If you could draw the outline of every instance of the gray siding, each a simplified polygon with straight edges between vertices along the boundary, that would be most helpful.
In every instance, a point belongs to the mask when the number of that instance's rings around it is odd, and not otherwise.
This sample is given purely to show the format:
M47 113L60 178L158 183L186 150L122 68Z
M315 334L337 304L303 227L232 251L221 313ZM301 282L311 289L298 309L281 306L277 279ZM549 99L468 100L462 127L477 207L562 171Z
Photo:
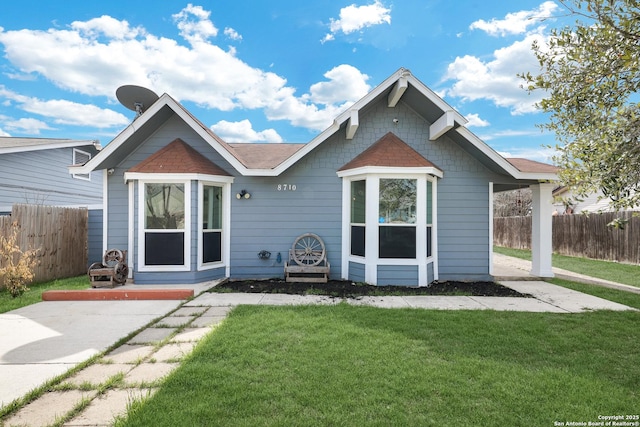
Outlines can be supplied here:
M349 277L348 279L354 282L365 282L365 265L361 263L349 262Z
M411 286L415 286L418 282L418 267L416 266L379 265L377 268L377 285L390 285Z
M9 211L13 203L59 206L75 206L102 205L102 171L97 171L92 173L89 181L73 178L68 172L67 167L72 164L73 156L73 148L58 148L53 149L4 154L0 154L0 210ZM96 149L92 147L79 147L79 149L95 155Z

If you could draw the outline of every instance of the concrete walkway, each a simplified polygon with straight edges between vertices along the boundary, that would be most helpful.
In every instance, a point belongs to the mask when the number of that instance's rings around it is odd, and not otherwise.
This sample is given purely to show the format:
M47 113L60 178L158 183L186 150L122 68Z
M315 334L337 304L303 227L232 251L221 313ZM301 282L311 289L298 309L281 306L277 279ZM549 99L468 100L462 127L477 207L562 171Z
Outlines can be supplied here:
M163 378L179 365L181 359L193 349L197 342L221 322L233 307L240 304L283 305L312 304L338 304L342 299L318 296L278 295L269 294L201 293L215 283L196 286L196 298L185 303L181 301L104 301L44 302L0 315L0 407L22 397L30 390L63 373L95 355L103 353L119 340L135 332L140 331L120 346L103 355L94 363L62 381L59 385L5 419L3 425L46 426L60 419L66 419L65 426L97 425L111 425L116 417L124 415L130 402L151 396L160 385ZM444 296L366 297L346 300L349 304L393 308L500 310L535 312L572 313L594 310L634 310L629 307L543 282L517 280L502 283L520 292L531 294L534 298ZM97 389L106 383L115 384L101 395ZM74 410L78 413L70 418L67 414Z
M493 272L494 276L498 281L507 280L536 280L536 278L530 275L531 265L531 261L524 260L495 253L493 255L494 259ZM607 280L593 277L553 267L552 270L556 278L582 283L596 285L629 292L640 294L640 288Z

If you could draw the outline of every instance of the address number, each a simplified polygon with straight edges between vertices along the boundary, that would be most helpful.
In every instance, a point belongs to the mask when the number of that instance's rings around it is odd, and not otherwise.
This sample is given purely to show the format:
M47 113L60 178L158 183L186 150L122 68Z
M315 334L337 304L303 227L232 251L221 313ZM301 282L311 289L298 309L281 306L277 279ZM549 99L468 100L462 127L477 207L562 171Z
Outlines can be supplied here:
M297 189L296 185L294 184L278 184L277 187L277 191L296 191Z

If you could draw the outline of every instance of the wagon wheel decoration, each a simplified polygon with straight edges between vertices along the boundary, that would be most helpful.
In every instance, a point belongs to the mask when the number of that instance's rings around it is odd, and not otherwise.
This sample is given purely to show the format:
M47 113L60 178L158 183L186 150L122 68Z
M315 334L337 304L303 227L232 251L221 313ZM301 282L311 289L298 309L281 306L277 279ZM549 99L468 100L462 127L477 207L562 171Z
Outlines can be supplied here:
M90 280L92 279L91 272L91 271L95 269L99 269L104 267L102 263L98 262L94 262L96 263L92 263L89 268L87 273Z
M111 249L106 251L103 260L103 265L107 267L114 267L120 263L124 263L124 256L122 251L117 249Z
M312 233L307 233L298 237L294 242L292 248L292 252L293 260L298 264L302 266L312 266L320 264L324 260L326 252L324 243L320 238L320 237Z
M119 283L117 284L122 284L126 282L128 274L128 268L126 264L119 262L114 266L114 273L113 278L114 282Z

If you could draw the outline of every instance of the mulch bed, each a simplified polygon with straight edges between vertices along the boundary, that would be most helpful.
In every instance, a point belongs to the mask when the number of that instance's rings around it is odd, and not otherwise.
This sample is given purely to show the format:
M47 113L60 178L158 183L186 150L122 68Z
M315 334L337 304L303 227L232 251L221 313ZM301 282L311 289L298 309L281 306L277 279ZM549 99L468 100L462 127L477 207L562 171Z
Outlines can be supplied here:
M530 295L523 294L494 282L472 282L454 281L434 282L428 286L424 287L390 286L376 286L340 280L331 280L326 283L288 283L281 279L271 279L269 280L246 280L228 281L218 285L210 290L210 292L270 293L301 295L324 295L342 298L367 296L396 295L457 295L480 296L519 297L530 297Z

